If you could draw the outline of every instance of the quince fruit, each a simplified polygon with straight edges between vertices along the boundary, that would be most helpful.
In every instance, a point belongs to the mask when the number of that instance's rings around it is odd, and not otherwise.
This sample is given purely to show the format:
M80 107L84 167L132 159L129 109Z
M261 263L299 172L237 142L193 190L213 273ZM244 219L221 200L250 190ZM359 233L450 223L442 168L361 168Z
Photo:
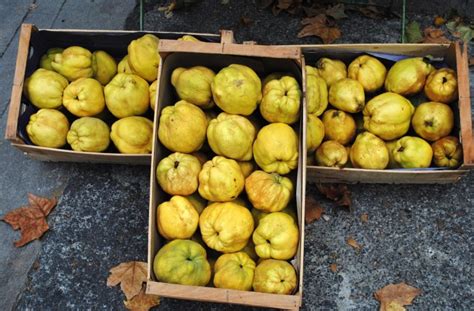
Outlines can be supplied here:
M219 108L230 114L250 115L256 109L262 98L261 85L261 81L257 74L249 67L237 64L232 64L219 71L219 73L215 76L211 86L214 101Z
M397 146L397 140L393 140L391 141L385 142L385 144L387 148L389 156L389 163L387 167L391 169L400 168L400 166L395 160L394 155L396 152L395 150Z
M28 136L33 144L44 147L59 148L65 145L68 131L69 129L69 122L65 115L57 110L44 108L39 110L31 116L26 128Z
M229 253L240 251L246 246L251 235L254 229L254 223L253 218L250 212L247 208L232 202L225 202L223 203L214 203L205 208L201 214L199 221L199 225L202 237L207 246L220 252Z
M348 78L344 78L333 83L329 90L329 103L338 109L351 113L356 113L362 111L364 107L365 103L365 96L364 89L362 85L359 81L352 79Z
M156 110L157 96L157 80L155 80L149 87L150 107L154 112Z
M333 83L337 81L342 79L347 78L347 70L346 66L343 61L327 58L320 58L316 64L317 71L320 77L321 77L325 80L328 87L331 87Z
M198 243L190 240L177 239L170 242L165 245L159 250L154 259L153 268L155 275L159 281L168 283L197 286L204 286L209 283L211 276L211 268L207 258L206 250Z
M297 279L296 272L293 266L287 262L281 260L267 259L259 263L256 268L254 274L253 288L256 292L260 292L287 295L292 293L295 289L297 285Z
M277 212L282 210L287 206L294 194L294 187L292 182L289 178L273 173L270 174L260 170L256 170L245 180L245 189L249 200L254 208L267 212Z
M29 101L35 106L39 108L57 108L62 105L63 93L68 84L68 80L61 75L53 71L40 68L35 71L30 77L25 80L24 92Z
M344 145L352 141L356 133L356 124L354 118L349 114L343 111L332 109L328 109L323 115L322 121L324 125L325 133L325 138L328 140L333 140L338 142L343 145Z
M69 81L73 81L82 78L89 78L93 76L92 59L92 53L88 50L84 48L77 46L73 46L65 49L62 53L58 53L54 55L54 59L51 63L52 68L57 72L68 79Z
M435 68L430 64L426 58L418 57L409 58L398 61L391 67L387 74L384 85L386 90L389 92L397 93L403 96L408 96L413 95L419 92L423 89L427 77Z
M424 91L426 95L431 101L440 102L448 104L456 100L458 95L458 85L455 71L449 68L443 68L434 71L427 77L426 83L424 87Z
M173 70L171 77L171 83L175 88L179 98L188 102L196 105L204 109L207 108L211 108L214 104L212 100L211 84L216 74L209 68L201 66L196 66L194 67L186 68L180 67Z
M128 55L122 58L122 59L119 63L117 67L117 73L130 73L130 74L134 73L130 67L129 63L128 62Z
M153 137L153 122L145 117L133 116L120 119L112 124L110 137L119 151L119 152L129 154L142 154L151 153Z
M198 159L192 155L176 152L163 159L159 162L156 171L156 176L159 184L166 193L173 195L181 195L185 196L190 195L196 191L198 187L198 176L201 170L201 165Z
M254 170L254 166L253 162L247 161L237 161L237 162L240 167L243 174L244 178L247 178Z
M262 93L267 83L273 80L278 80L285 76L292 76L291 73L278 72L274 72L274 73L269 74L263 79L262 84Z
M433 152L432 148L426 141L421 138L417 137L405 136L398 140L395 147L393 151L393 156L395 161L400 167L407 168L425 168L430 166L432 160Z
M183 100L181 100L172 106L168 106L162 109L159 123L158 134L160 142L168 149L175 152L191 153L200 149L206 138L207 122L206 116L200 108Z
M157 227L160 234L167 240L180 239L187 239L192 237L197 228L199 220L199 215L191 202L184 197L175 194L171 199L158 205L156 214L157 220Z
M147 82L138 75L131 74L119 73L105 86L104 90L106 106L113 115L118 118L122 118L144 114L148 110L149 104L149 87Z
M179 41L185 41L198 42L202 42L193 36L191 35L185 35L183 36L182 37L177 39Z
M366 105L363 111L364 119L364 128L370 132L385 140L392 140L400 137L407 133L410 126L410 121L415 109L409 100L398 94L389 92L386 92L371 99Z
M313 67L306 66L306 91L307 109L309 114L313 114L317 116L321 115L326 109L328 105L328 87L326 81L317 74L310 74L310 72L315 72L308 69Z
M283 76L282 78L269 81L265 86L263 90L263 97L260 106L260 113L266 121L273 123L279 122L283 123L292 124L298 121L301 96L301 91L298 83L295 78L288 76Z
M200 196L199 193L196 192L186 197L188 200L193 206L198 213L200 215L204 209L207 205L207 201Z
M273 123L263 127L258 133L255 141L253 147L254 158L259 167L269 174L275 172L281 175L287 174L298 166L298 138L294 130L288 125L284 123Z
M95 51L92 55L92 68L94 73L93 77L97 80L103 85L105 85L110 82L110 80L114 77L117 72L117 64L114 58L106 52L98 50L100 51Z
M212 159L204 164L200 173L199 174L199 186L198 191L202 197L208 200L216 202L221 202L230 201L236 199L242 191L244 187L244 176L239 166L235 160L230 159L220 156L216 156Z
M214 286L218 288L223 288L248 291L252 290L252 285L254 276L254 272L256 265L254 261L243 251L235 253L221 255L217 260L214 266L214 279L213 277Z
M413 114L412 123L413 128L418 135L429 141L435 141L450 134L454 126L454 115L452 109L446 104L435 102L427 102L420 105L415 109L415 113Z
M359 81L363 87L365 92L372 93L378 90L383 87L387 71L385 67L379 60L374 57L367 55L361 55L351 62L348 68L348 77L355 80Z
M76 120L72 123L68 133L67 134L67 141L73 150L77 151L92 152L102 152L108 148L110 141L110 130L107 124L103 121L97 118L89 117L83 117Z
M260 220L258 225L253 234L253 241L255 245L255 251L260 258L269 258L285 260L292 259L295 255L297 250L299 238L299 231L294 219L288 214L280 212L272 212Z
M307 134L306 138L307 152L314 152L318 148L322 141L325 135L325 127L322 121L314 114L308 114L307 123Z
M158 45L159 39L155 36L151 34L147 34L131 42L128 47L128 63L132 72L138 75L149 82L151 82L157 79L158 69L160 61L158 53Z
M463 158L463 154L462 147L459 141L456 137L452 136L448 136L438 140L431 145L433 150L433 161L436 166L441 167L457 168L462 162Z
M316 151L315 155L316 163L321 166L330 167L344 167L348 160L348 154L347 150L343 145L336 141L332 140L330 140L323 142Z
M54 71L53 66L52 68L51 63L54 59L56 54L58 54L62 53L64 49L62 48L49 48L46 53L41 57L40 62L40 68L46 69L47 70Z
M102 85L97 80L90 78L81 78L72 82L64 89L63 98L63 104L66 109L74 115L78 117L87 117L96 115L103 111L105 107L105 100Z
M217 118L210 120L207 130L207 138L210 146L214 153L230 158L241 161L247 161L252 159L252 147L256 134L254 126L247 118L237 115L228 114L224 112L219 114Z
M383 169L387 167L389 160L388 150L383 140L369 132L364 132L359 134L351 148L350 157L352 163L355 168L374 169Z
M251 208L251 213L254 219L254 223L258 226L260 220L267 216L271 214L271 212L266 212L255 208ZM279 212L285 213L289 215L293 218L296 223L297 221L297 217L294 206L289 205Z

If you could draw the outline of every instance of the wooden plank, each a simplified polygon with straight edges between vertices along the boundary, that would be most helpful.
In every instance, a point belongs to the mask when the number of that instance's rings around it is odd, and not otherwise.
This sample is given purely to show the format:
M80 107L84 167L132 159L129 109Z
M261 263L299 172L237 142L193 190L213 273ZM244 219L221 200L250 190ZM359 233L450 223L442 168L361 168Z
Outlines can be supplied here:
M18 121L20 113L22 93L25 75L27 60L28 62L29 48L31 36L34 26L31 24L22 24L20 33L15 72L9 109L7 120L5 135L5 139L6 139L12 142L20 143L23 141L17 136Z
M285 295L271 294L255 292L197 286L190 286L157 282L147 281L146 293L167 297L199 301L223 303L228 303L244 305L260 307L269 307L283 309L298 309L301 305L301 295Z

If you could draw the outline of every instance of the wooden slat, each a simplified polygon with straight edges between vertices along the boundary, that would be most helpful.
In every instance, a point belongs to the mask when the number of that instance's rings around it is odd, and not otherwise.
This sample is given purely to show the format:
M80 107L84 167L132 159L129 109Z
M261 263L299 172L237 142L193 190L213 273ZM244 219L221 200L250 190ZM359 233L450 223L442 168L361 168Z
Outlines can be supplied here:
M190 300L223 303L228 303L237 304L260 307L269 307L283 309L298 309L301 305L301 297L298 293L295 295L282 295L253 292L207 287L179 285L159 282L147 281L146 293L167 297Z
M31 24L22 24L20 33L15 72L9 109L5 134L5 139L6 139L12 142L21 143L22 141L17 134L18 121L20 113L22 93L23 89L26 68L29 52L29 46L32 32L34 26Z

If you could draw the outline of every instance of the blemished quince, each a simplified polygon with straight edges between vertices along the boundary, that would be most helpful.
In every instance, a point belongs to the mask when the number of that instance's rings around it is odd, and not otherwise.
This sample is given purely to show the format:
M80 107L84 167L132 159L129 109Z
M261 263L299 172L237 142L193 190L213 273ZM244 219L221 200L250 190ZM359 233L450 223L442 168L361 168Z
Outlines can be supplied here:
M321 166L330 167L344 167L348 161L348 156L347 149L343 145L336 141L332 140L329 140L322 143L316 151L315 155L316 163Z
M261 114L266 121L273 123L279 122L283 123L292 124L299 120L299 112L301 97L301 91L298 82L295 78L288 76L283 76L282 78L269 81L265 86L263 90L263 96L259 108Z
M31 116L26 128L28 136L33 143L33 144L44 147L59 148L65 145L68 131L69 129L69 122L64 114L57 110L44 108L40 110Z
M205 140L208 122L204 113L199 107L182 100L172 106L168 106L162 109L159 122L158 135L160 141L165 147L174 152L191 153L200 149Z
M423 89L427 76L435 69L426 58L418 57L409 58L398 61L392 66L388 72L384 83L385 89L389 92L397 93L403 96L410 96L419 92Z
M97 118L89 117L83 117L76 120L72 123L68 133L67 134L67 141L73 150L87 152L102 152L108 148L110 141L110 130L107 124L103 121Z
M432 159L433 151L429 143L419 137L405 136L398 140L395 147L393 151L393 156L395 161L400 167L407 168L426 168L430 166Z
M62 53L58 53L54 55L54 59L51 63L52 68L57 72L68 79L69 81L73 81L82 78L89 78L93 76L92 59L92 53L88 50L84 48L77 46L72 46L63 50Z
M462 147L457 137L452 136L448 136L438 140L434 142L431 146L433 150L433 161L436 166L441 167L457 168L462 162L463 158L463 154Z
M297 285L297 278L295 268L289 263L282 260L266 259L259 263L256 268L254 274L253 288L256 292L260 292L287 295L292 293L295 289Z
M454 127L454 114L450 106L442 103L434 102L426 102L416 107L415 112L412 118L412 127L418 135L427 140L432 142L449 135Z
M237 198L244 188L244 177L239 165L235 160L230 159L220 156L215 156L212 160L208 161L204 164L200 173L199 174L199 186L198 191L202 197L210 201L219 202L231 201Z
M283 210L288 204L294 195L294 187L292 181L288 178L275 173L270 174L260 170L256 170L245 180L245 189L249 200L254 208L267 212L277 212Z
M307 67L312 68L314 67L306 66L306 93L307 109L309 114L313 114L317 116L321 115L326 109L328 105L328 87L326 82L323 78L316 74L311 74L308 72L315 72L316 69L312 69L315 71L312 71Z
M110 137L119 151L119 152L129 154L144 154L151 153L153 137L153 122L145 117L133 116L132 117L128 117L118 120L112 124Z
M30 77L25 80L24 92L29 101L38 108L57 108L62 105L63 97L63 92L68 84L68 80L61 75L53 71L40 68L35 71Z
M101 50L93 52L92 57L92 61L93 77L103 85L105 85L110 82L110 80L114 77L117 72L117 64L114 58L106 52Z
M219 71L219 73L215 76L211 86L214 101L219 108L230 114L250 115L256 109L262 98L261 85L261 81L257 74L251 68L244 65L232 64Z
M214 153L230 158L241 161L248 161L252 159L252 146L255 139L256 133L254 126L248 119L242 116L229 114L222 111L215 119L210 120L207 130L207 139L210 146Z
M145 35L131 42L128 47L128 63L130 68L133 72L149 82L151 82L157 79L158 69L160 62L158 51L158 45L159 39L155 36L151 34L145 34Z
M372 93L378 90L383 87L385 79L387 72L386 68L377 58L367 55L361 55L351 62L348 68L348 77L355 80L359 81L363 87L365 92Z
M385 144L387 148L389 156L389 162L387 168L393 169L398 168L400 168L400 166L395 160L394 156L395 152L394 151L397 146L397 139L394 140L385 142Z
M214 203L206 207L201 214L199 221L199 225L202 237L207 246L220 252L229 253L240 251L245 247L254 229L254 223L253 218L250 212L247 208L232 202L226 202L222 203Z
M308 114L307 121L307 134L306 138L307 152L310 153L315 151L319 146L323 140L325 135L325 128L323 122L314 114Z
M123 59L118 63L117 69L117 73L133 73L132 68L131 70L130 66L128 62L128 55L124 56L126 57L121 58Z
M285 175L298 166L298 138L294 130L288 125L284 123L273 123L263 127L258 133L253 146L253 150L254 158L258 166L267 173L271 173L275 172L281 175Z
M427 97L432 101L448 104L456 100L458 96L458 85L455 71L449 68L441 68L430 73L426 81L424 88L424 92Z
M253 162L247 161L237 161L237 162L240 167L243 174L244 178L247 178L254 170L254 166Z
M156 110L157 96L157 80L154 81L154 82L150 84L149 89L150 104L150 108L154 111Z
M188 68L179 67L173 70L171 77L171 82L175 89L180 99L196 105L204 109L209 108L213 106L211 87L211 84L216 74L209 68L202 66L196 66Z
M180 195L185 196L190 195L196 191L198 187L198 176L201 170L201 165L198 159L192 155L176 152L164 158L158 163L156 171L156 176L159 184L166 193L173 195Z
M332 86L333 83L337 81L342 79L347 78L347 70L346 65L342 61L334 59L326 58L320 58L316 64L317 71L320 77L321 77L325 80L328 87Z
M168 240L191 238L198 226L199 218L199 214L189 200L182 196L176 195L173 195L169 201L166 201L158 205L156 214L157 220L157 227L160 234Z
M410 101L402 96L395 93L387 92L375 97L368 101L363 111L364 119L364 128L370 132L385 140L392 140L400 137L406 134L409 129L412 116L415 110Z
M333 140L343 145L347 144L352 141L356 133L356 124L354 118L349 114L341 110L329 109L323 115L322 122L324 126L325 132L324 130L326 140Z
M186 197L190 202L196 210L198 212L199 216L207 205L207 201L203 198L200 196L198 192L196 192Z
M46 53L41 57L40 62L40 68L42 68L48 70L54 71L53 67L51 66L51 62L52 62L56 54L58 54L62 53L64 49L63 48L59 48L55 47L57 48L52 48L48 49Z
M362 111L364 107L365 103L365 96L364 89L362 85L359 81L352 79L348 78L344 78L333 83L329 90L329 103L336 108L344 111L350 113L356 113Z
M155 275L159 281L168 283L197 286L204 286L209 283L211 276L211 268L207 258L206 250L198 243L190 240L176 239L166 244L159 250L154 259L153 268Z
M217 260L214 266L214 277L213 279L215 288L223 288L247 291L251 291L254 275L254 271L256 266L255 262L251 259L247 253L241 251L234 253L221 255Z
M273 80L278 80L282 78L284 76L292 76L291 73L279 72L274 72L270 74L269 74L263 79L262 84L262 93L267 83Z
M383 169L387 167L389 160L388 150L383 140L379 138L373 134L369 132L363 132L357 136L355 141L351 148L350 154L350 158L352 163L355 168L374 169Z
M118 118L123 118L131 116L136 116L144 114L148 110L149 104L149 86L147 82L138 75L132 74L119 73L105 86L104 90L106 106L113 115Z
M188 41L197 42L201 42L200 40L195 37L191 35L186 35L182 36L183 37L176 39L179 41Z
M297 250L299 238L299 229L293 218L288 214L281 212L273 212L261 219L253 234L253 241L255 245L256 254L261 258L270 258L284 260L292 259L295 255Z
M103 88L101 84L97 80L90 78L81 78L72 82L64 89L63 98L63 104L66 109L74 115L78 117L88 117L96 115L103 111L105 107L105 102Z
M260 220L267 216L271 214L271 212L266 212L252 207L251 211L252 217L253 215L255 225L258 226ZM279 212L285 213L289 215L293 218L296 223L298 221L294 206L290 204L282 210Z

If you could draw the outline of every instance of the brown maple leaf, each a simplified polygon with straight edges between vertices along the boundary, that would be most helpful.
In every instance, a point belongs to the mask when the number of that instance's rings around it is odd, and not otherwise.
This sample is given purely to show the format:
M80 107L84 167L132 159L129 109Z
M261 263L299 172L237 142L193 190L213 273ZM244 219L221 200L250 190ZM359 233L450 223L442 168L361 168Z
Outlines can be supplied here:
M322 214L324 210L318 201L314 198L310 196L306 196L305 209L305 222L308 224L320 219Z
M376 299L380 302L380 311L399 310L406 310L403 306L410 305L415 298L421 293L420 289L413 287L402 282L397 284L390 284L376 291L374 295Z
M46 218L57 203L57 199L53 197L50 199L34 195L29 192L28 197L29 205L15 209L9 212L1 219L11 225L14 230L21 229L21 236L20 240L14 242L15 247L20 247L36 239L39 239L49 228Z
M145 262L131 261L129 262L122 263L110 269L110 274L107 280L107 286L111 287L120 284L121 289L125 295L128 301L137 295L138 295L142 287L143 282L145 282L147 278L147 265Z
M316 184L318 190L329 199L335 201L336 205L350 208L352 204L351 195L347 185L341 184Z
M444 43L448 43L452 42L447 38L446 39L444 31L438 28L430 27L426 27L423 32L424 34L423 43L438 43L442 44Z
M154 307L159 305L160 301L160 300L159 296L146 294L145 291L145 287L143 286L140 291L138 295L134 296L131 300L124 301L125 306L128 310L137 311L147 311Z
M353 238L352 237L348 237L346 241L347 244L357 250L360 250L361 249L361 245Z
M322 39L323 43L328 44L333 42L337 39L341 37L341 32L337 25L329 20L328 19L325 14L320 14L314 17L305 18L300 22L304 26L302 30L298 33L297 37L301 38L309 36L316 36Z

